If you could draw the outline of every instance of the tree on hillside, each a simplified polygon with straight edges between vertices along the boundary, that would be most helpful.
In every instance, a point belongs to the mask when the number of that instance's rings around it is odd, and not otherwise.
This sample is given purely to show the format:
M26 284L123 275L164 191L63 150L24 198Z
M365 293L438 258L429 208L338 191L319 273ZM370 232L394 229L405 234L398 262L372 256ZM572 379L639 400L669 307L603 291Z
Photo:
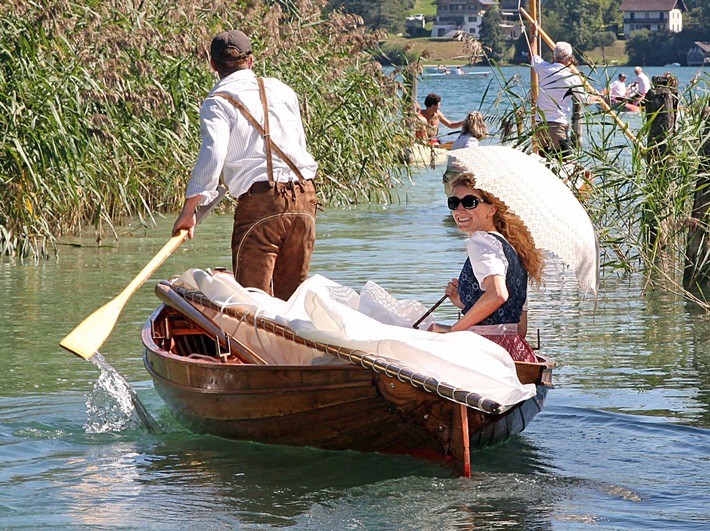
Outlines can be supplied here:
M626 42L625 47L630 64L653 66L659 66L676 62L685 64L688 50L693 46L694 42L707 40L710 35L708 29L695 27L678 33L666 31L662 32L652 32L646 29L633 32Z
M372 28L380 28L397 33L404 31L404 26L406 18L414 7L414 0L328 0L328 8L331 10L341 9L346 13L358 15L362 17L366 25Z
M487 10L482 18L480 30L480 39L489 58L499 62L507 57L508 45L506 37L500 25L502 21L501 13L496 5L492 8Z
M603 43L608 46L613 41L609 34L616 38L609 29L610 25L608 19L611 15L610 4L607 0L548 0L543 11L543 24L548 34L555 40L561 40L569 42L579 53L591 50ZM605 9L608 3L609 7Z
M686 3L689 10L688 14L684 16L684 28L688 27L699 28L706 28L710 27L710 0L693 0L695 1L686 0Z

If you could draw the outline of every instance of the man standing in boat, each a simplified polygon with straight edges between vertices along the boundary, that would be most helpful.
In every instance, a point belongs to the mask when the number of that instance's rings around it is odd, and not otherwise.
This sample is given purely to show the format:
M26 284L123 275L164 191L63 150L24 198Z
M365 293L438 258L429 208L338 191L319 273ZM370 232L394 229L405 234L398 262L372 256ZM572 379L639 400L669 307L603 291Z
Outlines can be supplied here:
M643 71L641 67L637 66L634 70L636 77L631 86L633 91L634 105L642 105L646 95L651 88L651 82L648 77Z
M569 122L568 117L571 111L571 104L573 98L584 103L598 102L599 98L591 95L585 91L583 80L568 67L573 64L574 59L571 44L561 41L556 43L553 52L553 63L546 62L538 55L533 56L532 65L538 76L539 93L537 101L535 137L541 152L549 156L557 156L561 153L563 158L567 157L571 149L570 141L568 137L569 129Z
M242 31L230 30L217 35L210 45L210 64L220 78L200 108L201 148L186 191L184 205L174 224L173 235L188 229L188 237L192 237L195 226L195 208L210 202L216 196L221 174L231 196L237 198L232 237L232 266L236 280L243 286L258 288L286 301L307 277L315 239L315 221L317 202L313 179L318 165L306 148L306 142L297 94L278 79L257 77L252 69L254 62L250 40Z
M442 123L446 126L452 129L461 127L465 121L452 122L440 111L441 103L441 96L435 93L429 93L425 99L425 109L419 113L426 119L427 125L428 143L434 145L441 144L438 136L439 128L439 124Z

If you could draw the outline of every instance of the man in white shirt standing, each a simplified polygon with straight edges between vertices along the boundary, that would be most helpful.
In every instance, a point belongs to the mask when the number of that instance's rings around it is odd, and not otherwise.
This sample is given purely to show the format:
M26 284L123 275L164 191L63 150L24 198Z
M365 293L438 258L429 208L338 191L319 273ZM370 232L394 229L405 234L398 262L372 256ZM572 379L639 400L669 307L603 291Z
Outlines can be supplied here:
M212 41L210 51L212 68L217 72L219 80L204 101L200 110L201 148L186 191L184 205L174 224L173 236L186 229L191 239L195 226L195 208L210 202L216 195L221 175L231 195L237 199L232 237L232 266L236 280L243 286L259 288L285 301L307 277L315 239L315 220L317 204L314 182L317 164L306 148L306 140L297 96L291 88L275 78L258 78L252 70L254 62L250 40L242 31L232 30L218 34Z
M573 60L573 52L570 43L560 41L556 43L553 52L553 63L545 62L538 54L533 56L532 66L538 75L538 85L539 89L537 103L535 138L541 151L547 155L556 156L560 151L564 157L570 149L568 136L569 126L568 116L571 111L572 97L586 103L592 102L592 97L585 91L582 79L570 70L569 66Z
M634 71L636 78L633 84L635 94L634 99L636 105L640 105L648 92L651 88L651 83L647 75L643 72L642 68L637 66Z

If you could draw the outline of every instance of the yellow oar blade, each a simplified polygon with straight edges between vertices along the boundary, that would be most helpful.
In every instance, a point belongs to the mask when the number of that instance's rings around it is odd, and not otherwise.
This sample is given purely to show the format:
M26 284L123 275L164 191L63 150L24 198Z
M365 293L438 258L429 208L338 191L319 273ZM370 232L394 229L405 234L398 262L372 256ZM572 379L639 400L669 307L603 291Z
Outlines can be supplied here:
M187 236L187 230L182 230L178 235L173 236L118 296L94 312L82 322L60 342L60 346L82 358L88 360L95 355L111 333L123 308L129 299L158 268L185 240ZM217 195L208 205L200 208L196 215L196 225L224 198L227 189L223 186L218 186Z
M97 353L112 331L123 308L123 304L118 304L116 298L94 312L82 322L60 342L60 346L72 353L84 359L88 360Z
M112 331L123 308L128 300L157 269L185 240L188 231L183 230L177 236L172 237L120 294L112 300L94 312L81 323L60 342L61 346L80 357L87 360L93 357L106 340Z

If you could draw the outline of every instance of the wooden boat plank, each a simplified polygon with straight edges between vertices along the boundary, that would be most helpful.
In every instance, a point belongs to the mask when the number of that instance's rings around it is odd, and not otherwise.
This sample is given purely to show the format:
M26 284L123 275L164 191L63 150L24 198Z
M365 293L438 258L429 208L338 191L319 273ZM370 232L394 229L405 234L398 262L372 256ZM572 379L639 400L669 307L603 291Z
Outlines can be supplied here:
M392 377L351 364L315 365L255 365L231 360L221 362L215 340L194 327L173 310L162 305L145 324L142 340L146 346L144 362L154 381L156 389L178 421L194 432L265 443L315 447L334 450L376 451L435 456L447 460L463 472L466 460L459 404ZM500 416L467 408L468 435L471 450L498 443L523 430L541 408L549 388L554 361L539 357L541 364L515 363L520 381L537 384L537 396L518 404Z

